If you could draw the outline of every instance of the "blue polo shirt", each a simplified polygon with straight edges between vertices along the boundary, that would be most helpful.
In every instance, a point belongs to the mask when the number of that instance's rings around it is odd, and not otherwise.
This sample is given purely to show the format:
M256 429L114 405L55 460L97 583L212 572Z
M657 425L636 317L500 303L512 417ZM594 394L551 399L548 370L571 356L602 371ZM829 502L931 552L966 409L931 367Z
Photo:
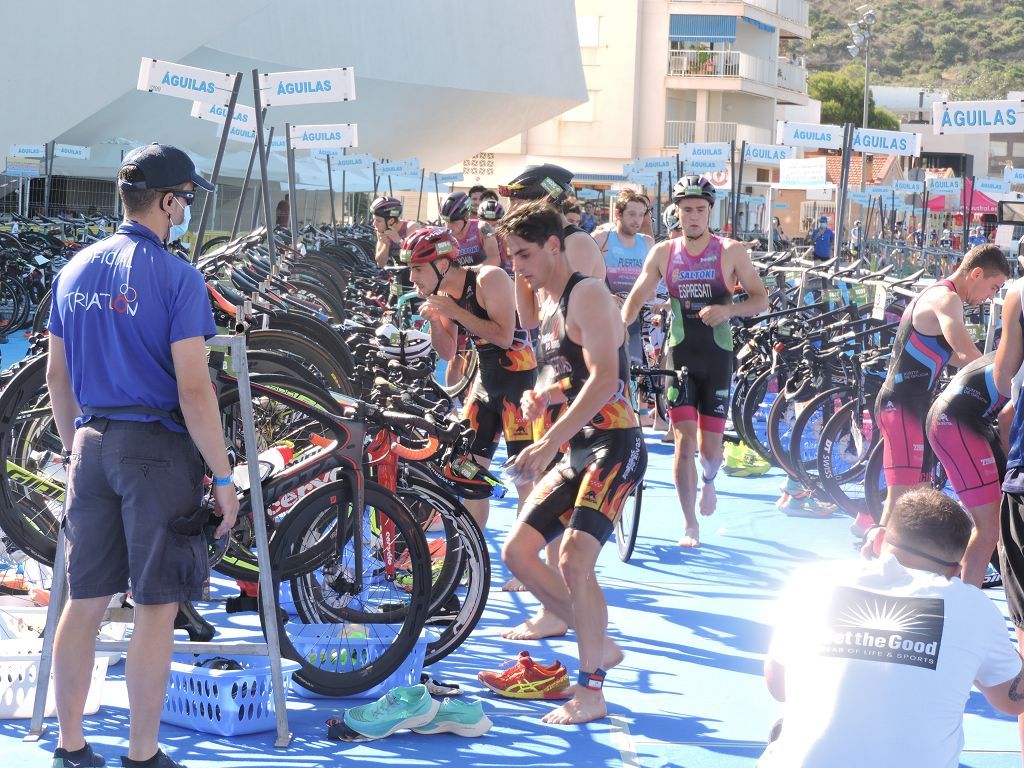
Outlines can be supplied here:
M819 259L828 259L832 257L832 248L835 235L832 230L826 227L824 230L816 230L811 234L814 250L814 258Z
M74 395L82 407L103 408L139 406L172 412L180 406L170 344L189 338L214 336L216 329L205 283L199 270L166 250L156 234L137 222L123 222L112 236L79 251L61 271L53 283L49 333L63 339ZM173 431L184 432L183 427L150 414L126 414L115 417L134 421L160 421ZM90 418L81 416L76 427Z

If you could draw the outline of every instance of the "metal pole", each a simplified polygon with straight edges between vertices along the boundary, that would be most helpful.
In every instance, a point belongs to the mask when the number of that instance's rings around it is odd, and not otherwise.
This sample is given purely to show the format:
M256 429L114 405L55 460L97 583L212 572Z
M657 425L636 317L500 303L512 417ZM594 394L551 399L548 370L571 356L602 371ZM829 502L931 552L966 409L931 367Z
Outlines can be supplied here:
M289 197L290 202L289 207L289 223L291 242L291 247L293 251L298 251L297 233L296 195L295 184L294 155L294 150L291 143L291 123L285 123L286 141L286 150Z
M377 164L375 160L372 165L373 189L373 197L376 198L377 197L378 185L379 180L377 175L376 168Z
M928 206L930 194L926 183L923 199L921 226L921 248L920 255L923 264L924 261L924 251L928 243L927 219L929 207Z
M851 148L853 133L853 125L848 123L844 126L843 157L840 188L837 192L836 217L836 229L834 241L834 256L840 256L842 252L841 246L846 218L847 189L851 156Z
M731 225L731 234L733 238L738 240L737 224L738 214L738 199L740 184L740 180L737 176L737 171L735 155L735 141L730 141L730 173L731 179L729 205L730 203ZM745 140L742 147L745 154ZM742 176L742 164L739 171Z
M117 185L115 182L114 189L114 218L119 220L121 215L120 208L120 196L117 189ZM122 164L126 152L123 148L121 151L121 160Z
M276 277L277 258L275 241L273 229L273 213L270 202L268 169L269 147L272 140L273 129L266 145L264 146L262 109L260 91L259 73L258 69L252 69L252 76L256 122L257 140L259 147L261 178L261 191L265 225L266 223L269 256L273 273Z
M419 196L417 202L417 207L416 220L418 221L420 217L421 208L423 192L425 177L425 169L421 169L421 180L419 190Z
M331 163L330 156L326 157L330 198L331 223L332 229L332 234L335 241L337 240L336 223L335 206L333 182Z
M871 33L869 28L865 34L866 38L865 49L865 81L863 103L863 111L862 128L868 129L869 105L869 57ZM860 191L864 192L867 175L867 155L866 151L861 151L862 165L862 169Z
M342 178L341 219L344 226L346 219L346 207L347 203L346 186L346 171L343 167ZM335 243L337 242L337 233L335 229L334 235ZM343 157L346 153L346 149L342 148Z
M661 235L661 205L662 183L662 171L657 171L657 191L655 203L655 216L654 229L656 237Z
M247 195L253 167L258 149L258 142L254 140L244 180L241 188L237 207L231 230L230 239L233 240L237 233L240 223L242 212Z
M438 212L439 217L442 206L439 191L438 181L436 173L434 174L434 178L435 194Z
M736 175L735 186L735 199L733 211L732 238L739 240L739 235L737 231L738 212L741 193L743 172L744 172L745 159L746 139L741 143L741 149L738 174ZM732 159L733 169L735 172L735 140L730 142L730 154ZM745 221L745 225L749 228L749 223Z
M976 176L971 176L971 192L967 203L964 217L963 230L961 249L966 252L968 227L970 219L973 215L973 211L974 189L976 181ZM966 189L964 193L966 196Z
M387 178L388 182L388 186L389 194L390 197L393 197L392 178L390 174L388 174Z
M51 191L51 178L55 152L55 141L45 143L45 156L44 160L46 172L44 187L43 216L49 216L49 206Z
M256 230L261 213L264 207L263 202L263 190L262 185L257 187L257 194L254 195L254 201L252 213L252 218L250 230ZM268 132L267 136L266 145L267 149L264 157L269 159L269 153L272 142L275 129L271 127Z
M216 187L221 164L226 147L226 143L230 130L242 80L242 73L237 71L229 101L225 123L221 135L218 148L210 178L210 183ZM214 203L216 191L206 194L195 240L190 252L190 260L194 263L198 257Z

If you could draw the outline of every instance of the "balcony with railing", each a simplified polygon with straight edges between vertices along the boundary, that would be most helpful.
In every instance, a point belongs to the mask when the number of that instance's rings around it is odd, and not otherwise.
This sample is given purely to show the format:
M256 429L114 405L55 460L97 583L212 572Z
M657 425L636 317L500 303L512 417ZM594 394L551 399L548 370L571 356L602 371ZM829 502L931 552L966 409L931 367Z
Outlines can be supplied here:
M672 0L680 3L685 2L715 5L723 4L735 5L739 2L758 8L804 26L809 26L809 5L807 0Z
M778 87L782 88L802 94L807 94L807 79L808 75L805 66L781 58L778 60L777 73L777 83Z
M670 120L665 122L665 146L674 148L682 144L702 143L720 141L745 141L750 143L769 144L773 141L771 129L758 127L741 123L721 123L701 122L693 120Z
M665 148L675 148L681 143L706 143L735 141L739 143L745 140L749 143L772 143L772 130L734 122L678 121L665 121Z

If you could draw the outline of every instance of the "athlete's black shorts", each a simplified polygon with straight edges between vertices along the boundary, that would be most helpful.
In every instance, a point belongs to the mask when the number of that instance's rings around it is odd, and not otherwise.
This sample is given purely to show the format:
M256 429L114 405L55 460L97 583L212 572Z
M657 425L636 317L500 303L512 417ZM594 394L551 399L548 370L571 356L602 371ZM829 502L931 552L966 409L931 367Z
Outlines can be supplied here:
M556 466L549 470L537 484L525 502L521 520L542 534L547 542L555 541L567 528L587 532L603 544L609 539L625 502L644 475L647 464L647 452L641 428L636 428L600 430L589 428L571 440L568 452Z
M515 456L534 441L534 423L524 418L520 401L525 391L532 389L536 380L536 370L522 371L501 370L498 375L484 376L480 370L470 386L463 411L463 418L468 419L476 434L470 449L472 453L489 459L493 457L500 436L504 436L508 456Z
M674 424L687 421L697 421L700 430L720 433L724 431L729 402L734 360L733 352L716 346L704 345L697 347L685 341L671 347L671 366L674 370L685 366L689 373L689 382L678 388L672 386L669 390L670 421Z

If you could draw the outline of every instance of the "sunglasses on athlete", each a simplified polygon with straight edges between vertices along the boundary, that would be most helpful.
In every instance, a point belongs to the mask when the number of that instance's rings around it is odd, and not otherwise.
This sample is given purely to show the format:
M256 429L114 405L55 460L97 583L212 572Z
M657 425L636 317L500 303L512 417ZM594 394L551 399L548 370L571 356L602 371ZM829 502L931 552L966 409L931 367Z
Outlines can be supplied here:
M196 193L191 191L169 190L161 190L165 193L171 193L173 196L181 198L185 201L186 205L190 206L195 199Z

